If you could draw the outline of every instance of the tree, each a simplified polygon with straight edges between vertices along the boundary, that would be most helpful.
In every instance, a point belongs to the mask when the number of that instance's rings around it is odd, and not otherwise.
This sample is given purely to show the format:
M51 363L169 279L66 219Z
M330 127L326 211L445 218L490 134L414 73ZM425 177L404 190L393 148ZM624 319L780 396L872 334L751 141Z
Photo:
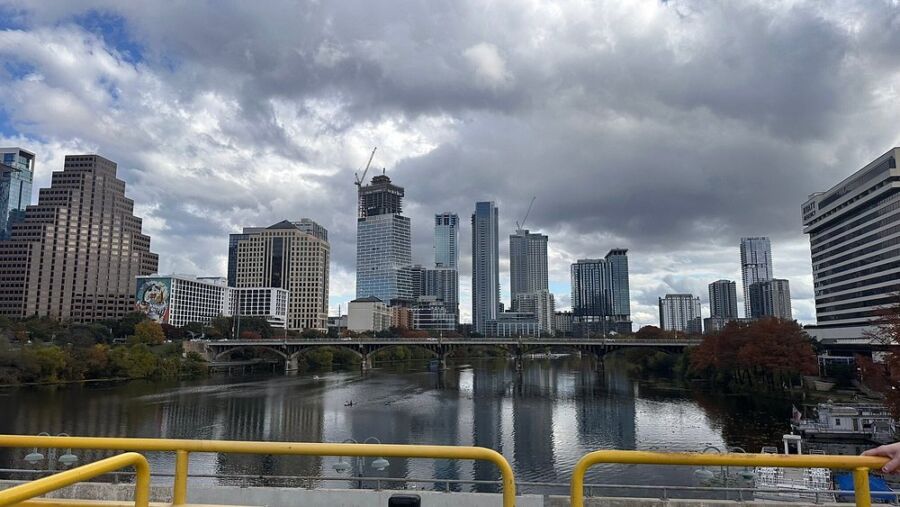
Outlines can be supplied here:
M327 336L326 334L318 330L314 329L305 329L300 334L301 338L308 339L313 339L322 338Z
M884 364L879 364L867 358L857 358L857 363L860 368L862 380L866 385L883 393L888 406L895 418L900 418L900 354L892 350L884 354ZM868 333L867 337L875 342L887 345L892 345L891 350L900 344L900 294L896 294L894 303L880 310L878 317L875 322L875 331Z
M166 340L173 341L180 341L184 339L185 335L184 331L180 328L169 324L161 324L162 329Z
M772 318L755 321L749 324L729 323L722 331L705 337L699 346L690 351L690 370L696 374L708 376L711 380L721 383L733 383L761 387L765 386L776 389L802 375L815 374L817 369L817 357L810 338L796 322Z
M83 352L82 359L86 368L85 376L88 378L103 378L110 375L110 349L108 345L102 344L97 344Z
M262 338L259 332L251 330L243 330L240 335L240 339L245 340L261 340Z
M116 347L111 350L109 357L113 370L114 374L131 378L147 378L154 374L157 368L158 359L145 344L136 344L129 347Z
M165 340L165 335L161 325L146 318L144 321L137 323L134 327L134 334L130 336L128 340L130 344L138 344L157 345L162 344Z

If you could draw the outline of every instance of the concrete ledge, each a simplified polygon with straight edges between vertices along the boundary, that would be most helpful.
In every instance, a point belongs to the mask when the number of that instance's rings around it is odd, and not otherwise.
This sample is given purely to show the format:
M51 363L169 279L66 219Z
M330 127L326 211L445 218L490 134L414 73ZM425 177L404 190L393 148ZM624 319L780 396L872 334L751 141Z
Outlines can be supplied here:
M291 507L301 505L308 507L386 507L390 496L397 494L415 494L421 496L423 507L501 507L503 497L497 493L446 492L411 490L314 489L273 487L202 486L188 484L188 507L238 506ZM24 507L133 507L133 484L121 484L86 482L61 489L44 498L18 504ZM848 503L833 503L817 504L798 502L674 499L615 497L586 497L585 507L844 507L853 507ZM516 497L517 507L570 507L569 496L527 494ZM151 490L152 507L169 507L171 503L171 485L152 485ZM18 481L0 480L0 490L22 483ZM55 499L69 499L68 503L54 502Z
M734 507L738 506L767 507L854 507L853 503L824 503L818 504L802 502L784 502L759 500L747 501L725 500L689 499L673 499L665 500L657 498L607 497L585 497L585 507ZM544 507L570 507L569 496L554 496L545 497Z

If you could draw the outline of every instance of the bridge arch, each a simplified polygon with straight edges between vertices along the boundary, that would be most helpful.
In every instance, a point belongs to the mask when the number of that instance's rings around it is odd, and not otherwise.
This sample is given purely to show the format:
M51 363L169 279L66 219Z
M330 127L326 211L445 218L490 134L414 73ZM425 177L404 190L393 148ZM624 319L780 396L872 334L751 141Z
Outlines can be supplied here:
M222 359L239 350L253 349L257 350L261 349L273 352L282 358L288 361L288 355L282 351L272 347L260 344L261 345L236 345L217 352L214 356L214 361L219 361Z
M293 351L289 356L286 356L288 360L293 361L305 354L313 350L323 348L344 349L349 351L364 361L366 358L366 354L358 349L358 347L342 344L311 344L313 345L305 346Z

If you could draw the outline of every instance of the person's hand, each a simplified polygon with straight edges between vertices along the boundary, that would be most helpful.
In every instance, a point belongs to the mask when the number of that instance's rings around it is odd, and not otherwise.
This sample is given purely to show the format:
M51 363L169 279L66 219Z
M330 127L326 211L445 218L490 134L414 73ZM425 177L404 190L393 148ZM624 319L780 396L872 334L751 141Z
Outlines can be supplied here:
M870 449L862 453L863 456L868 456L885 457L891 459L882 467L882 471L886 473L895 473L900 467L900 442L881 446L876 448Z

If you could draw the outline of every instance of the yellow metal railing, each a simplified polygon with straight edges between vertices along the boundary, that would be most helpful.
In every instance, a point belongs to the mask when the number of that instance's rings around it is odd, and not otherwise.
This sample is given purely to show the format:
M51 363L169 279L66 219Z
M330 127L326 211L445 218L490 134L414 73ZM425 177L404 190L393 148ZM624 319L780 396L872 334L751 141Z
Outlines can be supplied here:
M189 454L200 452L276 455L392 457L443 459L465 459L489 461L497 465L502 477L503 507L514 507L516 491L513 471L507 460L495 450L480 447L425 445L277 442L128 438L0 435L0 447L31 448L60 448L154 452L176 452L173 492L173 505L186 505Z
M135 507L148 507L150 494L150 468L146 458L135 452L128 452L91 463L0 491L0 507L4 507L16 504L79 482L91 479L103 474L118 470L132 465L136 472L136 477L134 499Z
M571 507L584 507L584 480L587 469L593 465L603 463L710 466L731 466L740 467L763 466L798 468L814 467L818 468L847 469L853 471L856 507L870 507L871 501L868 478L868 470L879 469L888 461L884 458L853 456L804 455L752 454L659 453L636 451L599 450L583 456L576 465L572 475L570 493Z

